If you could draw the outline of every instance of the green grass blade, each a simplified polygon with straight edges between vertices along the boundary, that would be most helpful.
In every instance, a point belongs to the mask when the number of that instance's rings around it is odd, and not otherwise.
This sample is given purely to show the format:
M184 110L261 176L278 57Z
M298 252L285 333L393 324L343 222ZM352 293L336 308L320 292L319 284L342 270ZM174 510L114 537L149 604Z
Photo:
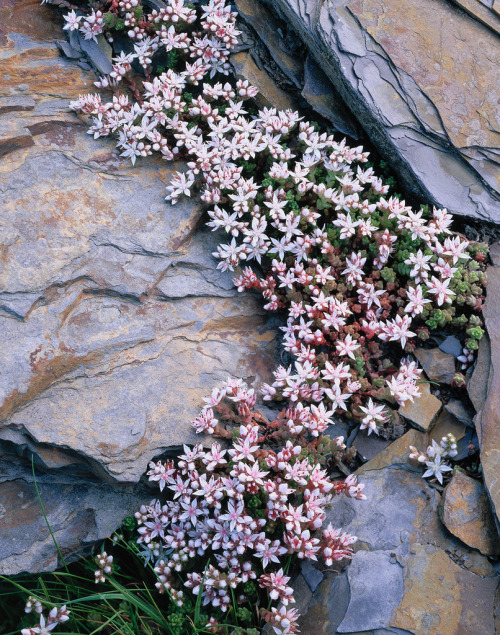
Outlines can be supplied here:
M39 503L47 526L55 546L63 564L65 569L69 574L69 571L63 556L60 550L54 535L50 526L50 524L46 515L42 500L40 495L35 473L34 464L34 456L32 453L32 470L34 481L34 483Z

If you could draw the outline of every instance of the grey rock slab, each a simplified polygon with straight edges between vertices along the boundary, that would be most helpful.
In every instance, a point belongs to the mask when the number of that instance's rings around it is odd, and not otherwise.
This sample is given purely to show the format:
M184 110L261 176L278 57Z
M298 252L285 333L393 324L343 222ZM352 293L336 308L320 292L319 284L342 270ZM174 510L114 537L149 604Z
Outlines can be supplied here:
M476 368L468 386L469 394L476 409L480 408L475 420L476 429L480 446L480 453L485 485L498 522L500 518L500 423L499 419L500 405L499 401L500 395L500 267L492 266L487 270L488 280L487 295L483 313L485 320L487 336L481 340Z
M93 40L86 40L77 30L79 46L83 53L85 53L97 70L103 75L108 75L112 70L112 62L111 62L108 48L110 49L109 45L106 47L104 42L99 43Z
M303 69L304 63L302 59L288 52L282 40L279 35L279 30L277 22L272 12L259 3L252 0L236 0L236 4L239 12L245 21L253 27L261 40L270 52L271 56L278 66L293 84L298 88L302 88L303 80Z
M463 349L462 343L454 336L447 336L444 341L439 344L438 348L444 353L452 355L456 358L463 354L462 348Z
M353 444L357 451L362 455L365 460L369 460L390 445L391 441L372 435L368 436L366 433L360 432L356 437Z
M277 0L276 4L284 17L296 31L379 151L397 171L406 189L422 199L459 214L496 222L500 221L500 185L498 181L499 117L499 79L500 38L487 27L444 0L428 0L402 3L398 0L335 0L325 3L317 3L310 0Z
M302 575L306 581L312 592L314 592L322 581L324 576L319 570L314 567L310 560L303 560L301 563L301 571Z
M82 54L81 48L78 44L78 49L73 48L66 40L56 40L55 43L58 48L66 58L71 59L82 59Z
M500 243L496 242L489 246L489 254L492 262L494 266L499 266L500 264Z
M399 605L403 597L404 585L403 570L400 564L392 559L389 551L358 551L347 571L350 591L350 602L343 620L337 629L337 633L349 633L382 628L389 624L395 607ZM380 593L380 589L384 589L384 593ZM376 605L374 606L374 598L376 597ZM377 589L376 596L373 593Z

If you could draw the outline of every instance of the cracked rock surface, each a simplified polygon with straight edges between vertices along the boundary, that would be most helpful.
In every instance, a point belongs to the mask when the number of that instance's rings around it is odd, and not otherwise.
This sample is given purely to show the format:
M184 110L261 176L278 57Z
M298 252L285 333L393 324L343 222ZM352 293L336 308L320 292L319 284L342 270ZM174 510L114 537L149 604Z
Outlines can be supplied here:
M29 462L33 453L40 476L40 489L45 506L53 511L62 542L70 553L109 533L137 504L136 484L152 458L200 439L189 425L213 387L229 375L254 383L267 378L273 367L275 328L267 323L261 304L249 294L238 296L229 274L218 273L212 254L217 237L201 228L201 206L188 199L172 207L164 202L165 184L176 167L156 159L142 161L134 168L117 154L112 140L90 138L84 122L68 109L69 101L93 89L94 74L61 57L53 40L62 34L54 11L35 0L14 1L0 11L0 263L0 451L5 460L0 471L0 573L55 568L57 562L50 541L20 538L25 530L26 514L14 514L16 500L35 517L30 532L38 523ZM90 509L83 523L76 508Z
M500 222L500 31L473 12L466 13L448 0L323 0L264 0L265 4L278 7L286 20L298 34L378 149L398 172L406 188L421 198L455 213L490 221ZM470 0L464 4L480 4Z
M477 551L469 548L446 531L439 520L440 493L422 479L422 468L408 462L409 444L421 449L425 448L425 434L412 430L386 448L357 471L360 482L365 483L366 502L341 497L334 500L331 510L327 514L326 522L358 537L352 562L343 572L324 571L324 579L312 594L302 576L296 582L297 588L303 588L301 609L304 613L300 621L301 631L313 635L353 634L400 635L463 635L495 632L494 615L495 593L498 583L495 570L488 560Z

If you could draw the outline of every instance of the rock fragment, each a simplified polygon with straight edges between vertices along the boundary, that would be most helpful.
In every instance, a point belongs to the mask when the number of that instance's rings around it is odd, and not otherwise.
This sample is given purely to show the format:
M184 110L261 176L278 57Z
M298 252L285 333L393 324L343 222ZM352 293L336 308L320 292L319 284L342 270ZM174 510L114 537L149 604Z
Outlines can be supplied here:
M443 493L441 512L443 521L448 530L463 542L487 556L496 557L500 556L500 543L494 517L491 511L490 503L484 486L481 481L471 478L458 468Z
M445 353L439 348L427 349L415 349L414 354L420 363L425 373L430 380L442 383L451 384L455 371L455 359L453 355Z
M442 408L442 404L440 400L432 394L428 384L420 384L421 396L412 402L408 402L403 406L400 407L398 412L417 429L426 432L432 428L436 421L438 415Z

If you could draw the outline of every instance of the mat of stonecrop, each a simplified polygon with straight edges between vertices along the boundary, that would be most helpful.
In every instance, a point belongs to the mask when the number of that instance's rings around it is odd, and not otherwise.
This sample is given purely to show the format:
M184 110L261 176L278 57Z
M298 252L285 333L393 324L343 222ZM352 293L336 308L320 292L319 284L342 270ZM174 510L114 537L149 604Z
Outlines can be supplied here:
M357 421L368 434L379 434L393 422L397 406L419 398L422 371L410 354L436 331L450 330L463 341L463 355L451 386L461 388L482 334L481 308L484 299L486 247L451 232L452 218L444 209L411 209L380 180L361 147L353 148L295 112L255 107L256 90L245 81L232 78L228 55L237 42L236 14L221 0L198 6L171 0L160 10L138 0L104 0L65 10L65 29L92 39L103 33L110 43L120 40L111 74L96 81L101 93L81 96L71 107L89 118L89 134L116 138L120 154L133 162L154 152L183 163L167 188L167 201L174 205L181 196L198 196L207 204L208 225L222 237L215 255L220 270L234 271L237 289L261 292L267 310L284 315L283 346L290 362L274 370L275 381L255 392L235 377L215 388L193 425L200 432L220 437L223 441L189 447L175 460L150 464L149 479L159 483L160 497L137 511L137 549L155 575L156 602L168 604L163 632L251 633L267 621L280 634L297 632L291 576L296 559L320 560L327 566L350 556L356 538L323 523L326 508L335 494L363 499L362 487L352 475L339 482L329 478L335 465L345 473L353 455L340 436L332 440L324 434L337 414ZM25 635L66 629L72 622L70 605L53 607L50 598L42 594L28 598L27 610L41 612L37 622L21 631ZM425 465L423 476L443 483L457 448L450 434L421 454L413 449L411 457ZM114 557L106 551L96 557L95 583L116 589ZM275 416L265 416L258 399L272 403ZM156 632L139 630L114 630L111 618L102 632Z

